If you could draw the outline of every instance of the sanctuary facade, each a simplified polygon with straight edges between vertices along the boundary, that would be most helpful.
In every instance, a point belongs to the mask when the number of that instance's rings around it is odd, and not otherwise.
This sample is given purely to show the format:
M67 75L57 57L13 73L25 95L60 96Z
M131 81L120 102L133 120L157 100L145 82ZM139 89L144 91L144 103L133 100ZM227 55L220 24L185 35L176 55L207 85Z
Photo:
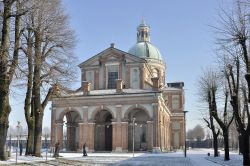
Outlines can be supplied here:
M166 65L159 51L150 41L150 27L143 22L137 28L137 43L126 52L115 48L114 44L87 60L78 65L81 71L81 88L73 92L69 92L61 90L60 93L52 98L51 123L51 146L57 142L68 151L81 151L83 146L86 142L87 152L108 151L121 152L136 151L167 151L184 147L185 134L184 107L184 82L166 83L165 77L166 71Z

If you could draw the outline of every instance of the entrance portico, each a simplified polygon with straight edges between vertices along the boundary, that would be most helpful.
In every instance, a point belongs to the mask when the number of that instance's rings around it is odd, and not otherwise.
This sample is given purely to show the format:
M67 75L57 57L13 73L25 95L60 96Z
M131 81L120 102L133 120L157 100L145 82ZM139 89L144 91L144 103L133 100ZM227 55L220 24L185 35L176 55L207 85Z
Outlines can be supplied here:
M154 122L153 117L155 109L158 108L151 104L152 100L149 100L149 103L128 105L120 103L120 104L112 103L108 106L93 106L71 107L64 109L57 105L63 106L62 103L55 103L52 115L54 118L52 125L57 127L53 128L52 133L57 137L52 137L52 142L59 141L61 147L68 151L81 151L84 143L86 143L86 148L88 152L112 152L125 152L132 151L133 138L132 137L132 123L131 119L135 117L135 135L134 139L135 143L135 151L151 151L154 146L155 148L155 141L156 137L154 133ZM102 103L102 100L107 100L104 98L99 98L93 101ZM155 94L147 94L146 98L155 97ZM127 98L122 97L125 103L130 99L129 95ZM90 102L83 98L82 103L83 104ZM62 130L65 126L67 128L66 132ZM163 140L169 135L161 133L165 136ZM74 103L69 100L69 103L74 104ZM63 121L64 116L67 120ZM66 136L62 134L67 132ZM68 104L66 105L73 106Z

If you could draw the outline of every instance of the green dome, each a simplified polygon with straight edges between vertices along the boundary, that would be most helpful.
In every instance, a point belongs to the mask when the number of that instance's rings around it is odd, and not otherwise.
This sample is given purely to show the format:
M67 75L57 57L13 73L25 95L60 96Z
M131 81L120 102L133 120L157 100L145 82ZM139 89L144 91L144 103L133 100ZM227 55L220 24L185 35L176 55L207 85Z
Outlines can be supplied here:
M133 55L137 56L141 58L150 58L160 60L162 60L162 57L158 49L149 42L139 42L137 43L133 46L133 47L129 49L128 53L132 54Z

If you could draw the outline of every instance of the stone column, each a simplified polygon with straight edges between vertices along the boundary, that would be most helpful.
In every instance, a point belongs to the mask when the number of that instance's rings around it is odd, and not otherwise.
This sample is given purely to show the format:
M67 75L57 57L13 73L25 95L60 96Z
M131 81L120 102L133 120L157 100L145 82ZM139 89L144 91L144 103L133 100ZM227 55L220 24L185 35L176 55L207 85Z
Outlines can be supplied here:
M153 132L153 121L147 121L147 148L148 150L152 150L153 148L153 135L154 137Z
M83 119L82 120L79 124L79 149L83 149L82 148L84 144L85 143L86 143L86 147L88 147L87 142L88 126L88 106L83 106L82 109L82 115Z
M140 88L143 89L144 89L145 75L145 70L143 66L141 69L140 67L140 77L141 75L140 80Z
M163 79L163 71L161 70L159 70L159 77L158 75L159 79L159 85L164 84L163 81L162 77Z
M55 135L56 133L56 137L55 141L58 142L59 142L61 148L63 145L63 122L57 122L56 125L56 129L55 130L56 132Z
M94 137L95 123L91 122L92 123L88 123L87 139L87 144L88 150L89 152L93 152L94 150Z
M112 150L116 152L127 152L128 150L128 122L112 122Z
M107 72L106 74L107 70L107 66L104 66L104 73L103 71L104 81L103 79L104 87L103 85L104 89L107 89L108 85L107 78L106 79L107 75Z
M121 151L121 146L119 146L120 144L120 138L121 140L119 130L120 126L121 125L117 123L119 122L113 122L111 123L112 125L112 151Z
M152 104L153 108L154 121L153 126L153 133L154 137L153 142L153 152L158 152L160 151L159 138L159 107L158 105L160 104L156 103L154 103Z
M118 75L119 73L118 78L121 79L122 79L122 64L124 63L120 62L119 64L119 68L118 71L119 69Z
M79 145L79 150L83 150L82 149L84 143L84 139L83 135L84 131L83 128L84 130L84 123L78 123L79 127L79 143L78 147Z
M127 87L125 88L130 88L131 87L130 82L130 66L127 66L126 71L126 83L125 83Z
M82 134L82 138L83 144L86 143L87 145L88 138L88 134L89 126L87 122L86 123L82 123L82 132L83 130ZM87 146L88 148L88 145Z
M122 150L123 152L127 152L128 150L128 122L121 122L122 126L122 130L121 134L122 132L122 138L121 136L122 140Z

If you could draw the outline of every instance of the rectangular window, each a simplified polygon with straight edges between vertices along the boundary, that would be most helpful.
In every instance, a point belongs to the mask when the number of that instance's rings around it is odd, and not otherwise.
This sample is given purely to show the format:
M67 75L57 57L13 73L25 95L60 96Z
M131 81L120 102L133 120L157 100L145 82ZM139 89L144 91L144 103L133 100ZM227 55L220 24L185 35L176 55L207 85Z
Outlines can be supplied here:
M140 85L139 82L140 84L140 79L139 81L140 77L140 73L139 68L131 68L130 71L130 87L134 89L139 89Z
M115 89L116 87L116 81L118 78L118 65L108 65L107 68L107 88L110 89Z
M172 98L172 109L179 109L180 107L180 101L179 103L180 98L179 95L173 95Z
M115 89L116 87L116 81L118 78L118 72L108 72L108 89Z

